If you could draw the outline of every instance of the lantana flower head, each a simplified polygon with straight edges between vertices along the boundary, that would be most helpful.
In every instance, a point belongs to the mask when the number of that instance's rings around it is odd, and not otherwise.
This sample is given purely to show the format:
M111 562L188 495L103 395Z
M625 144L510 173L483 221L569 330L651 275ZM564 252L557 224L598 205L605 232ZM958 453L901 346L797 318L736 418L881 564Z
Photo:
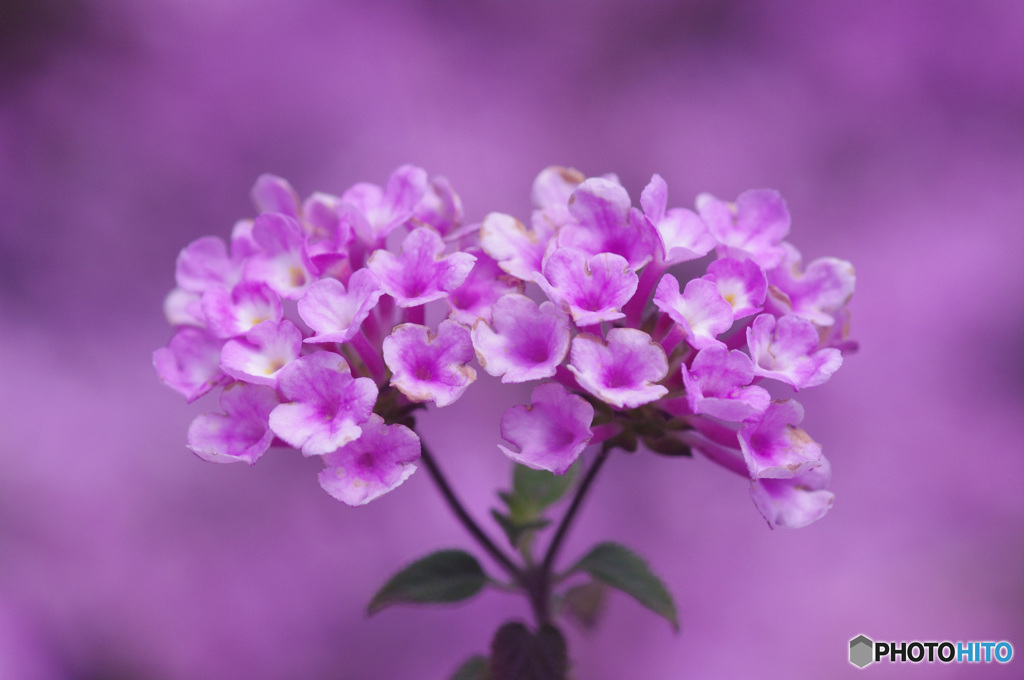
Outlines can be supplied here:
M510 445L499 449L518 463L562 475L590 444L680 455L693 450L748 480L755 506L771 526L801 526L820 518L831 505L830 469L820 446L800 427L804 409L793 399L772 401L772 382L802 390L824 384L856 345L849 338L848 302L856 284L852 265L836 258L819 258L804 266L800 252L789 242L790 214L783 197L771 190L744 191L733 203L702 193L691 207L671 206L666 179L654 174L636 205L614 174L589 178L575 170L551 166L540 173L532 185L533 212L527 216L487 213L479 223L462 225L462 202L446 180L403 165L382 185L360 183L336 195L316 193L303 201L285 179L261 175L252 193L259 215L236 223L229 242L206 236L183 249L164 311L176 331L168 346L153 354L160 378L191 401L224 386L219 411L199 416L190 431L189 447L207 460L254 462L273 445L288 445L326 463L319 482L330 495L359 506L395 488L412 474L421 444L409 415L416 409L447 407L473 389L479 368L507 383L533 383L532 403L512 406L495 426ZM699 275L684 279L675 265L682 263Z

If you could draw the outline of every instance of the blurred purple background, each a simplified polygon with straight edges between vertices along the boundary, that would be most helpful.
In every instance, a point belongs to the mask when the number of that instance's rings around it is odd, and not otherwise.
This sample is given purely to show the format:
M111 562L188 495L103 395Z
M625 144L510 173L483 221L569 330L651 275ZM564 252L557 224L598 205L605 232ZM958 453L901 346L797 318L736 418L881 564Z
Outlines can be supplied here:
M824 520L806 529L768 531L740 480L703 459L672 460L645 454L612 458L567 546L566 562L598 540L618 539L645 555L675 593L683 621L681 635L622 595L613 595L605 622L594 634L567 629L579 680L854 677L847 641L861 632L877 640L1010 640L1018 654L1010 666L876 665L872 677L1020 677L1024 656L1024 55L1024 4L1017 2L758 2L711 0L628 2L324 2L3 0L0 8L0 678L88 680L246 678L442 680L468 655L484 651L501 621L529 616L524 601L493 592L457 609L391 609L366 620L368 595L396 568L437 547L471 547L423 472L382 500L355 511L331 499L316 485L317 462L274 451L253 468L204 464L183 446L190 418L215 406L208 398L191 407L156 379L149 356L171 336L161 312L178 250L202 234L227 235L234 220L252 213L247 190L263 171L284 175L300 190L339 193L357 180L383 182L394 167L409 161L452 180L473 220L493 209L528 216L530 181L547 164L572 165L589 174L617 172L635 199L653 171L667 178L672 205L689 205L700 190L730 199L746 188L774 187L785 195L794 219L791 239L809 259L832 254L855 262L854 334L862 348L827 385L803 394L807 428L833 462L836 506ZM460 492L481 517L506 481L509 463L495 448L499 414L528 392L491 392L425 418L423 429Z

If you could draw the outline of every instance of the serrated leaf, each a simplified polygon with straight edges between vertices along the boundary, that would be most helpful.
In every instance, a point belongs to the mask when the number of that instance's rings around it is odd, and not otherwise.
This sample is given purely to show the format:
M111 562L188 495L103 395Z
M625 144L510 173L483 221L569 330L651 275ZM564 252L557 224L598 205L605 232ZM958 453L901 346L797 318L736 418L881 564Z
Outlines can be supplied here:
M629 595L642 605L669 621L678 632L679 627L676 607L672 597L664 584L650 569L645 560L625 546L611 542L606 542L597 545L568 572L581 571L600 581Z
M601 582L597 580L575 586L567 590L563 596L561 601L564 613L582 626L586 631L594 628L604 610L606 602L607 587Z
M549 525L552 521L545 518L541 518L524 521L516 521L509 515L492 508L491 514L505 533L510 543L514 548L518 548L521 540L527 532L540 530Z
M502 626L497 632L492 642L490 665L491 680L565 680L568 669L567 645L564 638L558 628L546 623L535 633L530 632L523 623L509 622Z
M470 658L458 668L449 680L490 680L490 676L487 658L482 655L477 655Z
M462 550L446 550L433 553L416 561L394 575L374 596L368 607L368 613L372 615L386 607L398 604L447 603L462 601L476 595L487 582L487 577L476 558Z

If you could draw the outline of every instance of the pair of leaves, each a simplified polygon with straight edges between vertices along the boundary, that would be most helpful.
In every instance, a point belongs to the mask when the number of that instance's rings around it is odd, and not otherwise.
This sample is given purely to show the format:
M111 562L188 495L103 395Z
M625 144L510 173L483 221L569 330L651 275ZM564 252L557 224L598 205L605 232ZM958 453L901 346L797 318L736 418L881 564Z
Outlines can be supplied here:
M389 606L397 604L422 604L459 602L473 597L487 584L488 578L476 558L462 550L445 550L432 553L414 562L397 573L375 594L368 607L368 613L372 615Z
M669 621L675 630L679 629L677 610L673 598L664 584L651 570L645 560L629 549L619 544L611 542L604 542L596 546L567 572L567 575L578 572L586 573L595 581L628 594L643 606ZM577 598L601 596L590 593L577 591ZM564 600L562 603L574 608L573 600ZM583 600L580 604L591 604L599 609L600 601L595 604ZM586 610L572 612L586 616ZM574 591L569 590L567 597Z
M527 537L550 524L550 520L542 516L545 510L563 497L571 487L577 476L579 469L579 463L572 466L564 475L556 475L546 470L535 470L516 463L513 473L513 486L511 492L499 492L499 496L506 506L507 512L492 509L492 515L504 531L512 547L519 548Z
M568 656L566 642L561 632L554 625L546 624L533 633L521 622L509 622L500 627L492 641L490 659L479 654L467 660L449 680L566 680L568 669Z

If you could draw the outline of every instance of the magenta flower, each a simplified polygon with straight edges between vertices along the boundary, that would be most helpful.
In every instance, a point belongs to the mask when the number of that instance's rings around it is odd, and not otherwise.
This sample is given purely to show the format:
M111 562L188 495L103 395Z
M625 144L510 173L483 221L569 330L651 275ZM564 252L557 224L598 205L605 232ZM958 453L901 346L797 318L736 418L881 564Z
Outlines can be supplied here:
M669 392L664 386L656 384L668 374L668 364L664 350L646 333L636 329L626 328L615 328L608 331L606 340L587 333L578 334L572 341L568 368L575 376L580 386L603 401L618 408L631 409L657 400Z
M733 204L722 201L707 193L698 196L696 202L698 212L719 244L718 249L719 256L740 259L752 259L765 269L770 269L778 265L786 253L780 244L790 230L790 217L785 202L777 192L769 190L751 190L741 194Z
M313 336L304 340L308 343L346 343L356 334L384 291L378 276L368 269L360 269L351 275L347 291L344 284L333 278L322 279L311 285L298 303L299 316L316 332Z
M386 364L392 372L391 384L414 402L433 401L439 408L455 402L476 378L476 371L467 365L474 357L473 347L468 329L452 320L441 321L436 334L432 333L428 327L415 324L404 324L397 326L383 342L383 356Z
M455 192L446 178L442 177L436 177L431 179L423 197L417 205L413 219L418 222L431 225L443 236L447 235L460 224L463 217L463 207L459 195Z
M163 382L183 395L191 403L225 381L226 377L220 367L220 353L224 341L213 336L203 329L192 327L184 327L173 336L167 347L156 350L153 355L153 364Z
M500 213L490 213L483 221L480 231L480 244L485 253L498 262L502 270L517 278L528 281L541 272L543 260L548 243L555 232L554 225L543 219L535 220L530 230L513 217Z
M416 467L413 463L420 457L420 439L412 430L400 424L386 425L382 417L372 413L370 419L362 425L362 435L357 439L323 456L325 467L319 474L319 483L332 497L354 507L365 504L396 488L415 472Z
M533 391L530 406L518 405L507 409L501 420L501 436L521 450L517 452L499 444L498 448L513 460L534 469L551 471L556 474L564 474L579 456L593 436L591 425L594 414L593 406L581 397L571 394L559 383L546 383L537 386Z
M591 256L578 249L562 247L550 254L543 266L543 276L535 275L535 281L551 300L569 312L578 326L588 326L621 318L625 315L619 310L636 293L638 278L623 257L607 252Z
M240 381L277 388L280 371L289 363L299 357L302 341L302 333L292 322L285 320L278 322L269 320L258 324L248 331L244 337L229 340L221 350L220 363L225 373Z
M501 376L503 383L515 383L552 377L568 353L570 342L570 323L567 315L550 302L543 303L539 306L525 295L509 294L500 299L493 307L493 327L482 320L476 323L471 332L471 338L479 363L490 375Z
M341 200L355 206L364 219L357 222L356 230L360 238L367 244L381 243L390 233L413 217L417 207L427 191L427 173L422 169L407 164L397 169L390 177L385 188L369 183L358 183L342 194Z
M704 279L692 279L687 284L681 295L678 282L673 275L665 275L658 284L653 300L658 309L665 313L680 326L689 344L698 350L713 346L723 347L724 343L716 337L730 328L734 320L732 307L720 294L714 282Z
M826 489L831 477L831 466L823 455L819 465L810 469L795 477L783 479L762 479L751 481L751 496L755 505L771 527L802 528L822 518L832 506L834 499L834 494Z
M265 284L257 281L242 281L230 291L222 286L211 287L202 297L202 309L208 327L213 334L222 338L229 338L244 334L256 325L268 320L275 321L281 320L283 311L280 299L274 291Z
M232 287L238 282L240 274L239 262L228 254L227 247L222 239L214 237L203 237L191 243L179 253L176 262L175 276L177 285L182 290L200 294L214 286Z
M786 315L777 320L770 314L759 315L747 330L747 343L754 362L754 375L775 379L788 384L797 389L823 384L841 365L843 360L840 350L833 348L817 349L819 344L819 333L812 323L796 315Z
M682 365L682 376L689 406L693 413L709 415L726 421L739 422L759 419L768 408L771 398L766 389L749 385L754 377L752 362L746 354L738 350L729 351L718 347L709 347L698 352L690 367Z
M769 272L769 281L785 296L785 303L791 312L821 326L830 326L834 323L836 314L843 309L852 296L855 288L855 273L853 265L847 261L829 257L816 259L801 272L801 256L798 250L788 243L783 243L786 255L781 265Z
M271 445L274 435L267 423L272 410L279 404L274 390L266 387L237 382L226 386L220 397L220 405L224 413L202 414L193 421L188 432L188 447L201 458L211 462L226 463L243 461L251 465L266 452Z
M305 245L306 238L296 218L276 213L264 213L257 217L252 226L252 240L258 250L247 258L244 268L244 279L252 281L262 281L285 299L299 299L314 279L312 264L309 260Z
M279 376L279 389L289 402L277 406L270 414L270 427L277 436L307 456L326 454L358 438L361 433L360 425L368 420L378 395L377 386L369 378L353 378L343 356L322 350L288 363Z
M259 213L278 213L289 217L297 221L301 220L300 200L297 194L288 181L275 175L267 173L258 177L251 190L250 196Z
M794 400L772 402L759 421L748 423L739 430L739 444L752 479L795 477L818 465L821 457L821 447L802 429L795 426L803 420L804 412L802 406Z
M702 278L714 282L722 298L732 307L734 319L739 319L761 311L767 292L767 280L764 270L752 260L738 260L730 258L721 258L709 264L706 275Z
M495 260L478 248L467 248L467 252L476 258L473 267L465 281L457 288L449 292L447 299L450 311L450 318L471 327L479 318L491 322L493 305L505 295L511 293L522 293L523 285L518 279L504 273Z
M393 297L399 307L412 307L445 297L464 282L471 270L475 259L472 255L462 252L444 255L445 244L435 231L424 226L412 231L403 241L401 253L397 256L383 249L373 252L366 266L379 277L384 291Z
M715 247L717 242L702 219L693 211L680 208L667 209L667 184L660 175L654 174L650 182L641 193L641 203L645 216L658 234L664 264L669 265L702 257L708 253Z
M557 233L557 246L577 248L591 255L602 253L614 253L624 258L631 269L636 270L651 260L659 242L659 237L642 213L632 206L627 191L617 182L602 178L588 178L573 193L569 203L570 220Z

